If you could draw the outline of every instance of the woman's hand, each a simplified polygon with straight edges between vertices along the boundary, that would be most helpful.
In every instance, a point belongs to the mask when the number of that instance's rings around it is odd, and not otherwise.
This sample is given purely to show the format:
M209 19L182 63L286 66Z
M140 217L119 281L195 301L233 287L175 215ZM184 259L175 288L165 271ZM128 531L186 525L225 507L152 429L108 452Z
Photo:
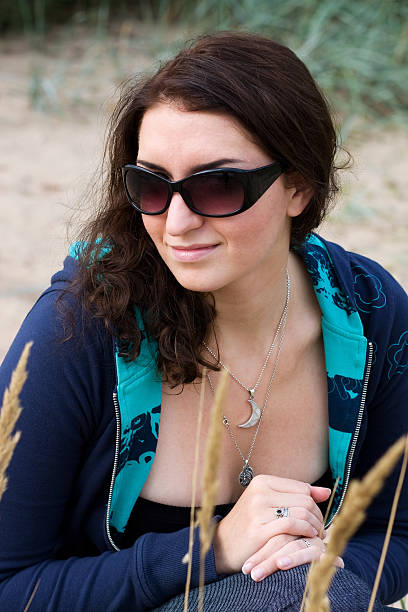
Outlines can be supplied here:
M325 545L320 537L308 538L302 538L284 535L273 537L256 553L245 562L242 568L244 574L251 573L251 577L256 581L260 581L267 576L278 570L285 570L297 566L311 562L320 558L325 552ZM335 561L334 565L338 567L344 568L344 563L341 557L337 557Z
M217 573L233 573L241 571L243 564L263 548L272 539L283 534L313 539L322 531L322 514L316 503L324 501L330 496L330 489L312 486L303 482L267 475L259 475L254 478L225 518L221 520L217 527L213 541ZM264 551L265 557L259 557L258 563L263 563L270 557L273 546L272 541ZM275 509L289 507L289 517L276 518ZM287 540L279 542L273 553L277 552L282 546L292 544Z

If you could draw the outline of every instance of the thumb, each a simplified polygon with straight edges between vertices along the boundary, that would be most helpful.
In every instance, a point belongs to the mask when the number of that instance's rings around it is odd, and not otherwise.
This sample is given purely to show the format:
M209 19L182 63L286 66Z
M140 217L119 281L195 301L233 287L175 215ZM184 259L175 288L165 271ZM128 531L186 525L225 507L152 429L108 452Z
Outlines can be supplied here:
M311 486L311 495L314 500L315 501L319 503L328 499L331 493L331 489L324 487L315 486Z

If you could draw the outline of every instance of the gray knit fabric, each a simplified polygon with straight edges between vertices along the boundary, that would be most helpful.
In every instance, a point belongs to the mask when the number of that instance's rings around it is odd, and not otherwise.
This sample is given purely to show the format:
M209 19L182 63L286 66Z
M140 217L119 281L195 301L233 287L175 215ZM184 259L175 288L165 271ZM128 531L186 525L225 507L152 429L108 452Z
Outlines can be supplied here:
M205 586L204 612L299 612L302 599L308 569L309 565L303 565L292 569L277 572L257 584L248 576L238 573ZM360 578L350 571L339 568L334 577L329 592L330 606L331 612L366 612L370 596L370 590ZM184 595L182 594L155 609L158 612L182 612L184 604ZM190 594L189 601L189 611L196 612L198 603L198 589L193 589ZM374 612L381 612L392 609L377 602L374 608Z

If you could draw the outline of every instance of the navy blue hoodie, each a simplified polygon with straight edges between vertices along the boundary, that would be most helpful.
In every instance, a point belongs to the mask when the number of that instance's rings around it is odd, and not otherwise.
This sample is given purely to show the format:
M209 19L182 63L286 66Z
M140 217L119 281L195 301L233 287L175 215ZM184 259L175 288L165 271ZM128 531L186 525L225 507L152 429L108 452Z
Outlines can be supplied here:
M66 258L64 269L53 277L50 288L43 293L26 318L0 370L0 391L6 387L26 341L34 340L27 380L20 399L24 409L17 426L22 433L8 472L9 485L0 505L0 607L12 611L23 610L32 593L36 591L29 610L144 610L156 607L184 590L186 567L181 561L188 548L188 528L169 534L144 534L128 549L120 549L121 534L137 494L129 493L129 482L139 490L149 471L130 458L113 402L124 367L114 343L98 321L85 321L73 297L68 298L75 313L77 333L68 342L60 343L65 333L65 320L56 308L56 298L74 275L77 267L74 257ZM312 236L299 252L304 259L321 306L328 379L330 466L341 482L330 521L341 506L350 478L361 477L397 438L408 430L408 297L394 279L376 263ZM371 586L374 580L398 475L396 468L369 510L367 521L349 544L344 555L345 566ZM380 599L387 604L408 592L408 489L405 483L379 591ZM212 549L206 559L206 582L218 581ZM192 585L198 585L198 538L196 532ZM155 417L153 432L157 441L159 406L151 406L144 414ZM337 348L341 340L345 353L340 357ZM131 475L130 482L123 479L124 472Z

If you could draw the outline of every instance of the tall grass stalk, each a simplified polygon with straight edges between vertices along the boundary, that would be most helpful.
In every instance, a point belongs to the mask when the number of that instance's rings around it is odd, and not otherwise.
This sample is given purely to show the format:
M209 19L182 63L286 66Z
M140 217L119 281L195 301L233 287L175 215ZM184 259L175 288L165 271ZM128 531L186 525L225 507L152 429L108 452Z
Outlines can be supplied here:
M229 375L226 369L221 375L220 379L211 411L209 430L206 445L202 481L202 496L201 507L197 514L198 523L200 528L200 569L199 592L198 611L202 612L203 608L204 592L204 568L205 557L210 547L215 530L215 526L212 520L219 484L218 475L218 469L221 446L223 426L222 422Z
M39 586L40 582L41 579L38 579L35 585L31 595L24 609L24 612L28 612Z
M384 564L384 563L388 548L392 530L395 519L397 507L404 480L407 468L408 454L408 434L405 439L405 444L403 460L397 485L394 496L386 533L380 559L375 580L371 594L369 605L367 612L371 612L373 608Z
M13 433L17 421L21 413L22 408L19 401L19 395L26 380L27 376L26 366L32 344L32 342L28 342L25 346L15 370L13 372L9 387L4 391L3 401L0 413L0 501L7 487L7 479L6 472L17 444L20 438L20 432Z
M190 521L189 544L187 556L188 565L185 591L184 608L184 612L188 612L188 601L190 588L192 567L192 560L194 536L194 531L195 523L194 519L196 494L199 454L201 429L205 391L205 385L207 368L203 368L200 396L199 412L198 414L195 445L195 449L194 464L192 482L192 496L190 516Z
M341 556L347 543L366 518L366 511L372 500L379 492L383 486L386 479L391 472L406 447L407 442L405 435L388 449L386 453L382 456L361 481L355 480L351 482L343 507L332 526L326 552L310 570L309 583L309 591L305 608L305 612L322 612L328 610L328 604L327 593L331 579L336 570L334 563L337 556Z
M333 503L335 494L339 483L340 478L338 477L335 482L332 492L330 496L328 504L323 521L320 533L319 532L319 537L322 537L325 523L328 519ZM299 612L303 612L306 601L306 595L308 591L310 574L310 571L309 571L306 582L302 600ZM312 560L311 569L316 562Z
M334 498L340 479L340 477L337 477L330 496L328 504L323 521L323 523L318 537L322 537L324 529L324 525L325 525L327 521L333 504Z

